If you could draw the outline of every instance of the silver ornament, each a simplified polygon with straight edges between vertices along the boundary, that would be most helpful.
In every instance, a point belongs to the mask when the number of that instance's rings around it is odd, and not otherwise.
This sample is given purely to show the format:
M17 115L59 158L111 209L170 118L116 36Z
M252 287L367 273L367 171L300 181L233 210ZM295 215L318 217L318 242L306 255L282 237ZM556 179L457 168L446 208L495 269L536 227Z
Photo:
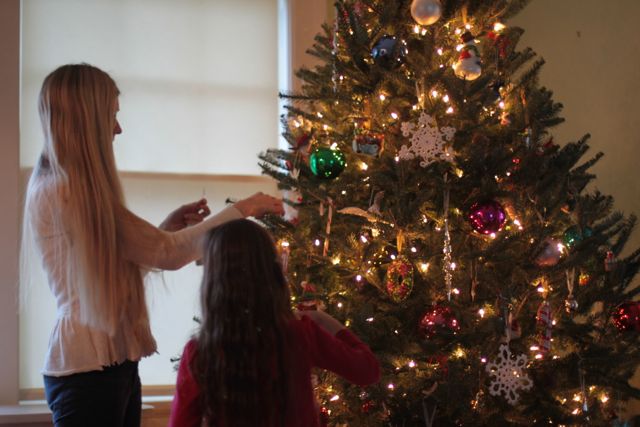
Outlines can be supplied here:
M442 14L442 6L439 0L413 0L411 7L411 15L418 24L423 25L430 25L438 21Z
M569 295L565 301L565 310L567 313L571 313L575 312L578 308L578 303L574 296L573 295Z

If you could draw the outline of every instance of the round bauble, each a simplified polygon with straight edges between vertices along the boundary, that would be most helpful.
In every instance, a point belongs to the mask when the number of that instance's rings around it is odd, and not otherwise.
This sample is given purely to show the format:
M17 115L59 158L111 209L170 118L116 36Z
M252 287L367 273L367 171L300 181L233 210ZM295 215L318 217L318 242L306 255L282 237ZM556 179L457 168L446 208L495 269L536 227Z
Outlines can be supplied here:
M411 15L416 22L421 25L430 25L436 22L442 16L442 5L439 0L413 0L411 7Z
M630 302L625 302L619 305L615 308L612 316L612 320L617 329L621 332L629 332L631 331L640 332L640 302L634 301L628 301Z
M460 329L459 323L450 308L438 305L433 305L422 317L419 324L419 329L421 333L426 339L430 339L437 335L444 334L448 335L457 333Z
M565 310L567 313L571 313L575 312L578 308L578 303L574 296L570 294L565 301Z
M402 64L408 52L405 41L398 41L396 37L385 35L380 38L375 44L371 52L374 62L381 67L389 69L393 68Z
M501 230L506 218L505 210L501 204L493 200L487 200L473 204L469 210L468 219L473 229L477 232L487 235L493 234Z
M400 302L406 299L413 289L413 275L414 271L413 264L403 256L399 256L388 265L385 282L387 291L391 299L395 302Z
M593 234L593 230L589 227L580 227L575 225L568 228L563 234L563 243L569 248L570 248L581 242L583 239L591 237Z
M343 153L336 148L322 147L317 147L312 152L310 158L309 165L312 172L315 176L321 179L333 179L340 175L340 173L346 168L346 159Z
M563 244L559 240L551 238L546 238L543 244L544 246L542 250L538 255L535 260L536 265L543 267L550 267L556 265L560 261L562 254L562 250Z

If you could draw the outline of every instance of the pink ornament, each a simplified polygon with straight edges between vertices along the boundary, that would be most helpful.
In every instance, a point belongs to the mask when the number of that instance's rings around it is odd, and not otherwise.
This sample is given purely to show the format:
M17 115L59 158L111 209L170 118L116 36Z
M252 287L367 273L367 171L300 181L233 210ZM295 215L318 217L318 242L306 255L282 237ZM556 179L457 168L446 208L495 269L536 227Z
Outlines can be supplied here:
M487 235L493 234L501 230L506 218L506 212L502 205L496 201L492 200L485 200L487 201L478 202L471 206L468 219L473 229L477 232Z

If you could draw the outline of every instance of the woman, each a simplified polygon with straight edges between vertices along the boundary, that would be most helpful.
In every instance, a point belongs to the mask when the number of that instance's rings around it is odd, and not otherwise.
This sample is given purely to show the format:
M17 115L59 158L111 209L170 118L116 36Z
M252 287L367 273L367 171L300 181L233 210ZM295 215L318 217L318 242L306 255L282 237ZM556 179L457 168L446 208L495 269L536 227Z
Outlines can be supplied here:
M137 364L140 359L155 352L156 344L150 330L143 284L143 272L151 268L176 269L201 257L203 238L207 231L224 222L243 217L282 213L281 201L260 193L238 202L205 221L209 211L205 200L183 206L169 216L160 230L138 217L125 208L122 189L116 170L112 144L115 135L122 132L117 119L119 89L109 75L95 67L85 64L61 66L47 76L40 91L39 110L45 138L42 155L30 178L26 195L24 237L33 236L40 251L50 287L57 301L58 318L50 339L44 370L45 392L56 426L85 425L136 426L140 424L141 398Z

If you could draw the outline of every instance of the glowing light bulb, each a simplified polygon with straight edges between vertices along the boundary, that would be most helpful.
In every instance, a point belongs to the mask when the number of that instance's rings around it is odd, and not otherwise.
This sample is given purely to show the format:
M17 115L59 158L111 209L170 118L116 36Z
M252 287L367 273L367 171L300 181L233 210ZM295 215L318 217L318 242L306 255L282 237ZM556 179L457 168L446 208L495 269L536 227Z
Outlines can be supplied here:
M397 120L399 116L398 115L396 112L393 112L390 114L393 119L396 120Z
M330 400L331 401L333 402L339 400L340 396L339 398L339 395L335 395L331 397Z
M414 360L410 360L408 363L408 365L410 368L414 368L416 365L416 364Z
M429 263L420 263L420 268L422 272L427 272L429 268Z
M379 97L380 101L385 101L386 98L384 94L380 94Z

